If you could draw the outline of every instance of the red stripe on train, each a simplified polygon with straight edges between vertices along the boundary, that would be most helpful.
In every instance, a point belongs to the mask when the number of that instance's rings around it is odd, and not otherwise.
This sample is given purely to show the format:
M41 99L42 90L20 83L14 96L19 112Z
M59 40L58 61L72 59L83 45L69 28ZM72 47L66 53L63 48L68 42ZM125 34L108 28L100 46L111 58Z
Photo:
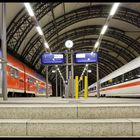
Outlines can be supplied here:
M104 91L117 89L129 87L140 85L140 81L138 81L136 82L130 83L117 86L113 87L100 90L100 91Z

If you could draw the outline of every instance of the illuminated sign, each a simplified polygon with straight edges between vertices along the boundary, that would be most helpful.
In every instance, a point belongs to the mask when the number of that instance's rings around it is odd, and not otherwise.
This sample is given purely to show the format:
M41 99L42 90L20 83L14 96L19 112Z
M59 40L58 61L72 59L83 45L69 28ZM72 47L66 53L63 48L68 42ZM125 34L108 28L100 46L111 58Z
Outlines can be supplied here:
M41 63L44 64L64 64L65 62L64 53L43 53L41 56Z
M75 63L94 63L98 62L98 53L94 52L95 53L91 52L93 53L77 53L75 54L75 58L74 59Z
M2 51L0 49L0 58L2 58Z

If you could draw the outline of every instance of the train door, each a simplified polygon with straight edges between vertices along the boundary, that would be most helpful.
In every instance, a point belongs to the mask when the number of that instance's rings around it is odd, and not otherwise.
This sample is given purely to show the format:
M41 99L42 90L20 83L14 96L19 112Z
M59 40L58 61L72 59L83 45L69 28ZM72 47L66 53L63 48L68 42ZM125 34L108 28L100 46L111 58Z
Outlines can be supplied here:
M19 89L20 89L24 91L24 73L20 73L19 80Z
M30 91L30 77L28 77L27 84L27 90Z

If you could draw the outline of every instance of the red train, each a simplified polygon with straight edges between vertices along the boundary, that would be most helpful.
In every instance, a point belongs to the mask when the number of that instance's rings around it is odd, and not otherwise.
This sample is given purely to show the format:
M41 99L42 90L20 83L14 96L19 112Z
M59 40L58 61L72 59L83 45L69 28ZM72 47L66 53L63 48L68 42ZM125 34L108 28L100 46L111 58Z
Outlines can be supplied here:
M8 95L9 97L14 96L45 96L46 94L46 85L45 78L38 74L34 71L21 62L10 55L8 53L7 58L8 61L7 66L7 83L8 89L7 87ZM1 65L0 67L0 94L1 92L2 84L2 80L1 75L2 77ZM52 87L50 83L48 83L49 96L52 95Z

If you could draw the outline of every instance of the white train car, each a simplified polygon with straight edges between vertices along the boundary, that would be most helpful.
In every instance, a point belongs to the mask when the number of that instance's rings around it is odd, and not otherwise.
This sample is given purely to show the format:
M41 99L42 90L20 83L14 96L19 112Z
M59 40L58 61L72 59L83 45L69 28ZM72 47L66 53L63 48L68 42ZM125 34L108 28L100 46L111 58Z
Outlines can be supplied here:
M100 95L103 96L140 96L140 56L130 62L121 67L100 80ZM89 86L89 96L96 96L97 93L96 88L96 83L95 83Z

